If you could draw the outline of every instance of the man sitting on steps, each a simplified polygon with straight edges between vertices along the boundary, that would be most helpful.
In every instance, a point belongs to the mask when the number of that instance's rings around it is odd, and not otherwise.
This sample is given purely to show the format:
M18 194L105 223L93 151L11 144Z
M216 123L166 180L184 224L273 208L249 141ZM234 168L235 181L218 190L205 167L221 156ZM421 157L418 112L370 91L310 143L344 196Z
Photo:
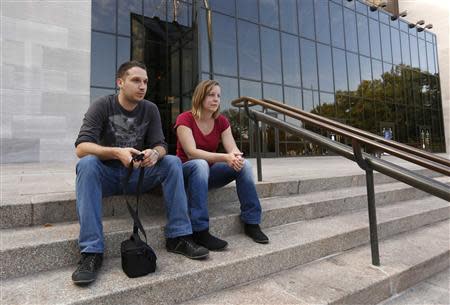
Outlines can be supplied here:
M76 191L77 211L80 224L79 245L82 256L77 269L72 275L73 282L78 285L85 285L93 282L102 263L104 248L104 240L102 222L102 197L123 194L122 180L126 175L133 156L143 153L145 158L138 165L145 168L142 192L146 192L160 183L162 184L167 220L165 230L167 251L182 254L191 259L200 259L208 256L208 250L193 241L191 225L188 213L180 158L167 155L167 145L164 139L159 111L155 104L144 99L148 81L146 67L141 63L132 60L121 65L117 73L117 83L119 94L102 97L92 104L85 115L76 143L76 154L80 159L76 167ZM135 192L138 178L138 169L131 176L126 194Z

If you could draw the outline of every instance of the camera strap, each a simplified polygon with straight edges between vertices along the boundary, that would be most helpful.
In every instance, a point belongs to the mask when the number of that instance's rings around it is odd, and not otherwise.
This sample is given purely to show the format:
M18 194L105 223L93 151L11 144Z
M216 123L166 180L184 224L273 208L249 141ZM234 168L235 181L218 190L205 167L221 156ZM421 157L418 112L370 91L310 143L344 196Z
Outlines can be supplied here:
M126 197L126 202L128 210L134 222L133 227L133 234L138 234L138 231L141 231L145 238L146 243L147 239L146 233L138 215L138 210L141 192L142 190L143 181L145 170L142 166L139 170L139 176L136 188L136 209L133 208L128 201ZM133 163L134 165L134 161L131 161L128 170L127 175L123 182L123 189L124 195L126 192L126 188L129 182L131 176L134 170Z

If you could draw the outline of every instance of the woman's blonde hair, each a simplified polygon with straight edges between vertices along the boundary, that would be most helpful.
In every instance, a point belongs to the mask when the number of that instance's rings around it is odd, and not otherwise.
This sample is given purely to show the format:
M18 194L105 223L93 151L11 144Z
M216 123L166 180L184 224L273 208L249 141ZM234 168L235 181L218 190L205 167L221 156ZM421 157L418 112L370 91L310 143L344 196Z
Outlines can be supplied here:
M192 101L192 107L191 111L194 117L198 119L201 117L202 111L202 106L203 102L207 96L212 90L215 86L219 86L220 88L220 85L217 81L213 80L204 80L199 83L196 87L193 94ZM219 106L217 110L213 113L213 117L214 119L218 117L220 113L220 103Z

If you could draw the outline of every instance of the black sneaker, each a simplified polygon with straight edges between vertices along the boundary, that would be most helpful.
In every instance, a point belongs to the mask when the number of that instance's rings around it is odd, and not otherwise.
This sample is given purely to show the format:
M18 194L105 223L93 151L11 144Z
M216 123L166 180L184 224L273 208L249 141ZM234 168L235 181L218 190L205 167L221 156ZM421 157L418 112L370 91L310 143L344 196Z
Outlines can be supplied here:
M95 281L98 271L102 264L103 258L103 254L99 253L81 253L82 256L78 264L78 268L74 272L72 275L72 279L75 284L80 286L87 285Z
M226 248L228 244L225 240L220 239L210 234L208 229L206 229L201 231L195 232L193 234L193 238L194 242L212 251L220 251Z
M253 239L253 241L257 242L258 243L265 244L269 243L269 239L261 230L259 225L257 224L244 224L244 230L246 235Z
M206 258L209 254L209 250L197 244L193 240L192 235L187 235L185 236L181 236L174 238L166 238L166 248L168 252L171 252L181 254L189 258L194 259L199 259Z

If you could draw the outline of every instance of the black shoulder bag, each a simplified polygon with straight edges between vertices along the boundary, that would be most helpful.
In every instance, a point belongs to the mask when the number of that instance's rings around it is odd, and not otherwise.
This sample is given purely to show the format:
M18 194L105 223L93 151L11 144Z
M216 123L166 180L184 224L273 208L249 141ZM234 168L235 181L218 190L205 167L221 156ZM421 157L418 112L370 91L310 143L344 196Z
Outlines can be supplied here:
M133 228L133 233L130 238L121 243L121 261L123 270L128 277L133 278L143 276L155 272L157 256L151 247L147 243L147 236L138 215L138 209L139 201L144 175L144 168L140 168L139 178L136 191L136 210L133 209L126 199L126 203L130 214L134 221ZM130 165L129 170L124 185L124 193L133 170L133 166L134 158ZM145 242L139 237L139 230L145 238Z

